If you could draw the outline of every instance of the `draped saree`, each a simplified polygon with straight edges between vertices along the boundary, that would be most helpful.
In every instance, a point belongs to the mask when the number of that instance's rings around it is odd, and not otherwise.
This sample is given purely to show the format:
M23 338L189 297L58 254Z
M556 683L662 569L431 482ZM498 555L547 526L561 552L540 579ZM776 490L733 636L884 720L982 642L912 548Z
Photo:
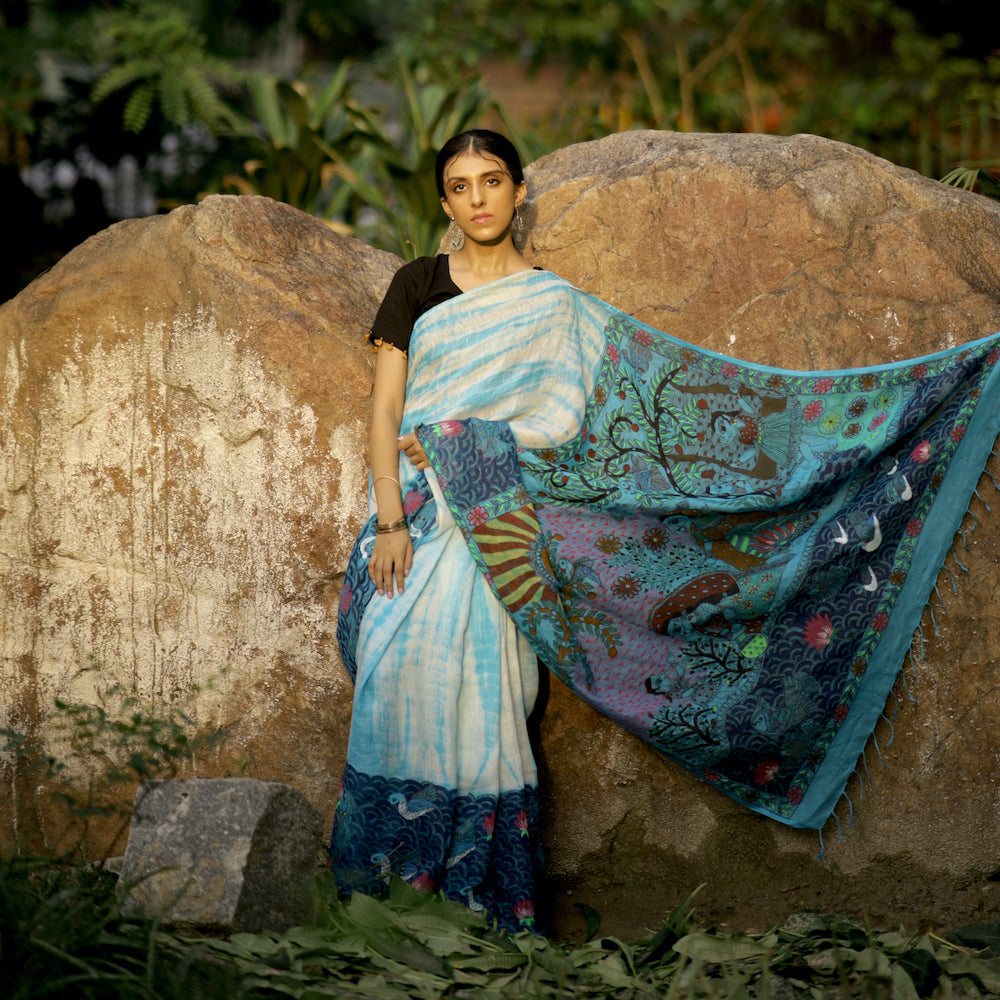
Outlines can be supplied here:
M403 499L415 547L414 564L402 595L378 598L366 574L375 518L361 532L343 587L338 632L343 658L356 683L348 761L331 844L338 881L345 890L379 891L391 872L484 909L505 927L530 926L539 867L535 773L524 724L535 695L534 654L582 698L748 808L794 826L820 828L833 810L885 703L935 579L992 447L1000 419L996 337L919 359L855 371L803 373L753 365L703 351L653 330L546 272L523 272L457 297L420 317L411 342L403 431L416 428L433 467L426 475L401 467Z

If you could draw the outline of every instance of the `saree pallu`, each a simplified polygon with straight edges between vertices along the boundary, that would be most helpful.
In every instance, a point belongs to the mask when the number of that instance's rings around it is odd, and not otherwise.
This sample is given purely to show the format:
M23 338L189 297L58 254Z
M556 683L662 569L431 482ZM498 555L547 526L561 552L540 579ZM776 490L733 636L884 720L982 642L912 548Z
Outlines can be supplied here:
M412 576L421 582L425 524L464 540L471 589L484 581L518 628L519 662L525 663L525 640L544 663L582 698L748 808L794 826L820 828L833 811L886 702L943 561L985 465L1000 423L997 336L911 361L852 371L795 372L743 363L675 341L544 272L530 272L466 294L429 312L417 343L431 330L434 359L458 352L453 366L420 374L421 353L410 353L416 399L404 429L415 424L435 473L404 490L417 550ZM354 635L365 634L373 607L382 608L378 634L394 634L393 608L349 594L338 630L350 669ZM501 376L522 352L563 366L563 377ZM445 635L462 626L447 601L433 625ZM544 441L549 408L577 412ZM455 543L446 556L450 566L466 558ZM377 768L379 736L372 734L370 767ZM496 392L515 419L490 407ZM418 402L433 387L434 406ZM501 631L481 641L498 647Z

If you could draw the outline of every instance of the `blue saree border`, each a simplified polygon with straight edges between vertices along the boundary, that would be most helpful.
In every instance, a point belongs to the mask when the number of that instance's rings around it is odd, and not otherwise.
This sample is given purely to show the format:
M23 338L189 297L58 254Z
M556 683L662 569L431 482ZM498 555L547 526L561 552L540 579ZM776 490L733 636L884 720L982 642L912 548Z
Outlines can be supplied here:
M868 674L873 680L858 692L847 719L826 751L825 759L797 807L783 822L794 827L820 829L831 816L846 788L886 706L946 558L977 487L1000 430L1000 365L994 365L983 385L983 390L962 440L957 447L944 482L925 521L907 578L901 589L895 606L903 613L893 614L869 663ZM994 340L995 335L928 357L946 356ZM749 809L773 817L770 811L745 802ZM834 779L823 776L827 770L848 777Z

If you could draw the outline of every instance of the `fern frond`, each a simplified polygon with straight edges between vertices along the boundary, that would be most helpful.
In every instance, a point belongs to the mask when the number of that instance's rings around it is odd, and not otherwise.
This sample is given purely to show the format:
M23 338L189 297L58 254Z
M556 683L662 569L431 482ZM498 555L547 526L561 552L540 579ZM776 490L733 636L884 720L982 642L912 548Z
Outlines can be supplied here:
M158 83L158 95L165 120L171 124L184 125L190 120L190 111L184 81L179 73L164 73Z
M138 80L145 79L155 74L159 67L153 58L131 59L110 69L95 83L91 93L91 99L98 104L112 93L129 86Z
M197 67L187 66L183 72L182 78L187 100L193 118L213 131L225 116L225 107L208 78Z
M152 84L144 83L137 87L130 96L126 104L123 115L123 123L126 130L137 133L142 131L149 119L151 112L155 90Z

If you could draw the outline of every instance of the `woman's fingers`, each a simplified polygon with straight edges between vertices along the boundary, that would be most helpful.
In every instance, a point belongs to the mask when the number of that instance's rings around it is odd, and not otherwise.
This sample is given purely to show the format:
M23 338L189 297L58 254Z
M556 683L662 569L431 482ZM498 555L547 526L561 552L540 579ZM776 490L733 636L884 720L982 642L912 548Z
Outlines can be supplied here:
M412 564L413 547L408 532L402 530L385 535L377 536L369 562L369 574L379 594L391 597L397 589L400 594L404 591L405 577Z
M404 452L411 463L419 470L429 467L429 461L425 452L417 437L415 431L397 438L397 446L400 451Z
M403 593L405 576L408 574L412 560L412 544L407 532L405 550L402 559L395 561L395 572L397 585L399 593Z

